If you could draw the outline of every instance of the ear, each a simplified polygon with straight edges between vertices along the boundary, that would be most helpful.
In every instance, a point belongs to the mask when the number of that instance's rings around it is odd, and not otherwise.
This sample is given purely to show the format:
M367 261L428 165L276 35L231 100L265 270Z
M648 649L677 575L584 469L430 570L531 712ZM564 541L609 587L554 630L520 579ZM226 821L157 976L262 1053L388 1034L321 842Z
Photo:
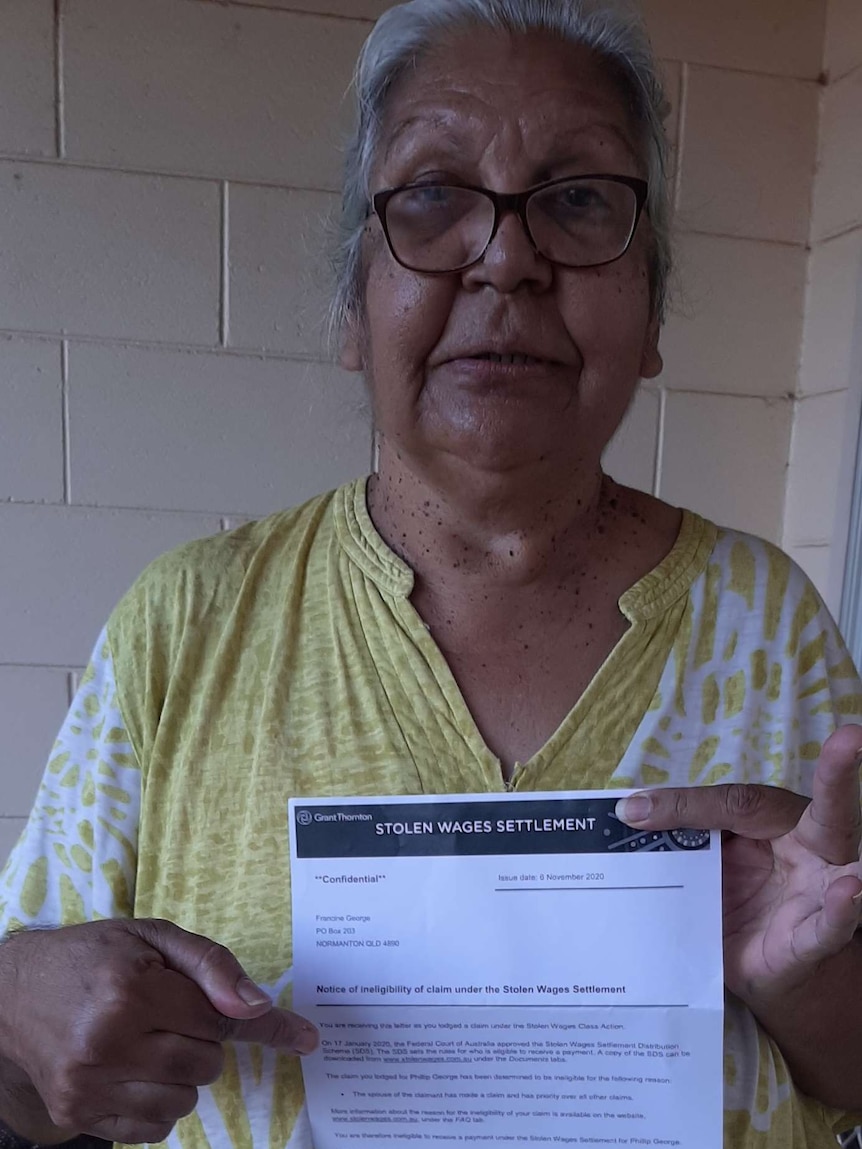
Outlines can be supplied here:
M351 326L345 333L339 355L340 366L345 370L350 372L359 373L363 371L364 367L357 338Z
M361 373L365 366L359 330L355 315L351 312L347 317L343 330L339 359L340 366L348 372Z
M657 377L662 373L664 365L663 358L659 350L659 344L661 332L661 325L658 315L652 315L645 337L641 362L640 374L642 379L652 379Z

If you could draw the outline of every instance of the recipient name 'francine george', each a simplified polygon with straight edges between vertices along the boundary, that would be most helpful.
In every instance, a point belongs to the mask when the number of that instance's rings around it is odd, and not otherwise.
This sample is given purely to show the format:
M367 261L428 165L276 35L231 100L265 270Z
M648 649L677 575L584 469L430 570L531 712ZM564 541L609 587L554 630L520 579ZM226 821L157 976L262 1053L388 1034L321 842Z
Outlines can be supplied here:
M375 826L375 835L423 835L446 834L537 833L593 831L598 820L594 817L566 817L562 818L524 818L491 820L387 822L378 822Z

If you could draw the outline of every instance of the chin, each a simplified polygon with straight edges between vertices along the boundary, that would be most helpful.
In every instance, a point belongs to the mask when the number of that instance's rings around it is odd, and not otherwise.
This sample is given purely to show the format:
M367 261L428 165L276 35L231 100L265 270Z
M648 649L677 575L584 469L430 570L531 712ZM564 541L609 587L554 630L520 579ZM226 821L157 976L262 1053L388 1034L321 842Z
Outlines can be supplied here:
M470 471L502 475L549 465L553 458L559 458L563 451L574 461L570 437L565 444L560 442L559 429L554 433L530 434L521 422L507 428L482 426L467 428L462 426L451 428L450 433L434 443L434 452L443 451L450 458L456 458Z

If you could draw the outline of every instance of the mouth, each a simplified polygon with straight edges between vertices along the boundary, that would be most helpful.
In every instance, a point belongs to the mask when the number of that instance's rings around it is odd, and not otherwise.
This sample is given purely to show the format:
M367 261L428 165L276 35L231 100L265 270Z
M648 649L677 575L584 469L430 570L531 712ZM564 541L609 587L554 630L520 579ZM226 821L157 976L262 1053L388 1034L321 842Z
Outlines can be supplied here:
M508 366L525 366L532 367L553 365L552 361L521 353L503 354L489 352L466 356L469 361L486 362Z

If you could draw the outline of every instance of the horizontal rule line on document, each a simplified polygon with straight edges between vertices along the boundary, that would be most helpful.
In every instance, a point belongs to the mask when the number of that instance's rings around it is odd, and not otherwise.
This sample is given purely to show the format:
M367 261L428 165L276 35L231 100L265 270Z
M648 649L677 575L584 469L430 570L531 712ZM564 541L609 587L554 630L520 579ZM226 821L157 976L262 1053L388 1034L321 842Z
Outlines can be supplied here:
M647 886L641 885L612 887L602 886L556 887L551 886L529 887L516 887L512 886L495 888L495 892L598 892L644 890L680 890L686 888L682 883L672 885L659 885Z
M461 1002L437 1003L417 1003L410 1001L395 1003L384 1003L373 1001L366 1002L318 1002L316 1008L395 1008L402 1009L406 1006L412 1010L418 1008L441 1009L455 1008L464 1009L541 1009L545 1008L568 1009L686 1009L691 1007L686 1003L632 1004L614 1004L602 1002L575 1004L565 1004L554 1001L528 1004L518 1004L507 1001L503 1001L486 1004L468 1004Z

